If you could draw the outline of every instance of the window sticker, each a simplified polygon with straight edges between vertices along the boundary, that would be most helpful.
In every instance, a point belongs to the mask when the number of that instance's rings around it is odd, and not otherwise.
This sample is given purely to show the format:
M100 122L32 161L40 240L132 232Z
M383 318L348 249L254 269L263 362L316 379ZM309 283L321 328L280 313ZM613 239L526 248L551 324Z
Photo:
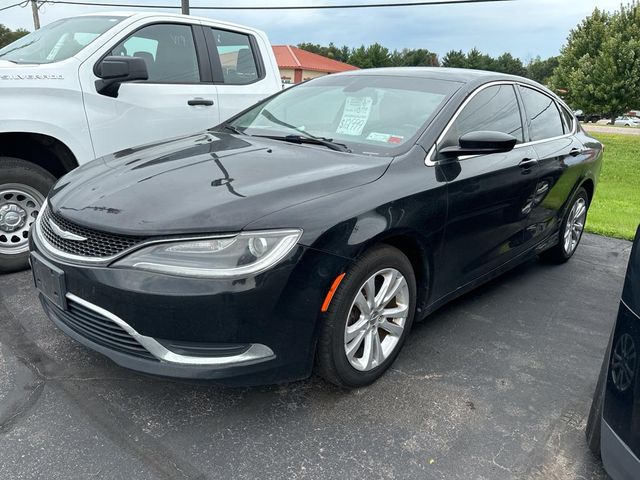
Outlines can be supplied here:
M379 142L395 144L401 144L405 138L403 136L387 134L375 132L371 132L365 139L368 140Z
M346 135L357 136L361 135L365 125L367 122L371 112L373 101L372 97L347 97L342 118L338 127L335 133Z
M387 134L379 133L375 132L371 132L366 138L366 140L368 140L387 143L391 135Z

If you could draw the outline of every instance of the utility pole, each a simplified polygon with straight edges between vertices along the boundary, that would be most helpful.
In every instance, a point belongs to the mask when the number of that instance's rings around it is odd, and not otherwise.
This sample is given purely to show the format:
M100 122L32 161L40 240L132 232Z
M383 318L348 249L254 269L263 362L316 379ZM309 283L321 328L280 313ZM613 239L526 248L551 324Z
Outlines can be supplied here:
M40 29L40 24L39 13L38 9L37 0L31 0L30 3L31 3L33 18L34 25L34 29L36 30Z
M187 15L189 15L189 0L181 0L182 10L182 14Z

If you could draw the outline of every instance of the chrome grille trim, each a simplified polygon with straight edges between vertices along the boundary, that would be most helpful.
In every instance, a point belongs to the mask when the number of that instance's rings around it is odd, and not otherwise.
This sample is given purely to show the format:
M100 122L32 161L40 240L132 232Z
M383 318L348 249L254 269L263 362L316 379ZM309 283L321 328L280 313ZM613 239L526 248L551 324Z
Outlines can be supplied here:
M104 259L115 257L145 241L147 237L116 235L84 227L69 221L52 212L48 205L43 208L43 215L36 220L39 225L41 235L47 242L58 250L73 256ZM58 233L56 229L68 232L72 235L86 240L74 240L65 238Z
M116 260L125 256L135 250L154 244L185 241L192 241L216 239L231 238L237 234L228 234L202 235L167 237L151 238L149 237L115 255L107 257L95 257L83 256L70 253L61 250L47 240L46 236L43 233L43 219L45 212L48 208L48 203L46 199L32 228L32 235L36 244L55 259L64 263L73 264L100 266L106 266Z
M117 325L126 332L138 343L157 359L169 363L184 365L219 366L231 366L241 364L246 364L257 363L268 359L275 358L274 352L267 346L260 344L251 344L247 350L240 354L228 356L211 357L189 356L178 354L169 350L153 338L140 334L132 327L118 316L71 293L67 293L66 297L69 301L74 302L91 311L109 320Z

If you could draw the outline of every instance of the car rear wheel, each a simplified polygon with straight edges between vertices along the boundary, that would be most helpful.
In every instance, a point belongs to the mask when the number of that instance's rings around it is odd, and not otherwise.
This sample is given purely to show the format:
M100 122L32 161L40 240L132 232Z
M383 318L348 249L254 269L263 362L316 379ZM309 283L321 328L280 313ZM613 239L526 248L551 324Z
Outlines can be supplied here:
M576 193L573 198L571 204L560 226L560 236L559 243L553 247L541 253L540 257L545 260L555 263L563 263L569 260L575 252L581 240L585 225L589 206L589 197L585 189L581 187Z
M357 260L341 282L322 320L316 362L318 373L327 380L341 387L353 388L370 384L380 377L391 365L400 351L413 322L416 298L416 282L411 263L403 253L394 247L383 245L370 250Z
M49 190L55 181L55 177L42 168L24 160L8 157L0 157L0 169L2 176L0 183L0 272L8 272L21 270L28 267L28 243L29 231L36 218Z

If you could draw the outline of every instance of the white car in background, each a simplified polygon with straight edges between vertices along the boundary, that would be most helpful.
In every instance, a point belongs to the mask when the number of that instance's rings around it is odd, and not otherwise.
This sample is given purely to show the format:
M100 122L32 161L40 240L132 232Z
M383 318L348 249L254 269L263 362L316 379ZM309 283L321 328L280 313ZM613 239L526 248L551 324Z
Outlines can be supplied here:
M615 126L639 127L640 127L640 118L626 116L622 116L615 119Z
M281 90L280 74L269 40L263 32L248 27L196 17L158 13L103 13L58 20L0 49L0 272L21 269L27 266L29 229L55 179L91 159L142 144L193 133L216 125L258 101Z

